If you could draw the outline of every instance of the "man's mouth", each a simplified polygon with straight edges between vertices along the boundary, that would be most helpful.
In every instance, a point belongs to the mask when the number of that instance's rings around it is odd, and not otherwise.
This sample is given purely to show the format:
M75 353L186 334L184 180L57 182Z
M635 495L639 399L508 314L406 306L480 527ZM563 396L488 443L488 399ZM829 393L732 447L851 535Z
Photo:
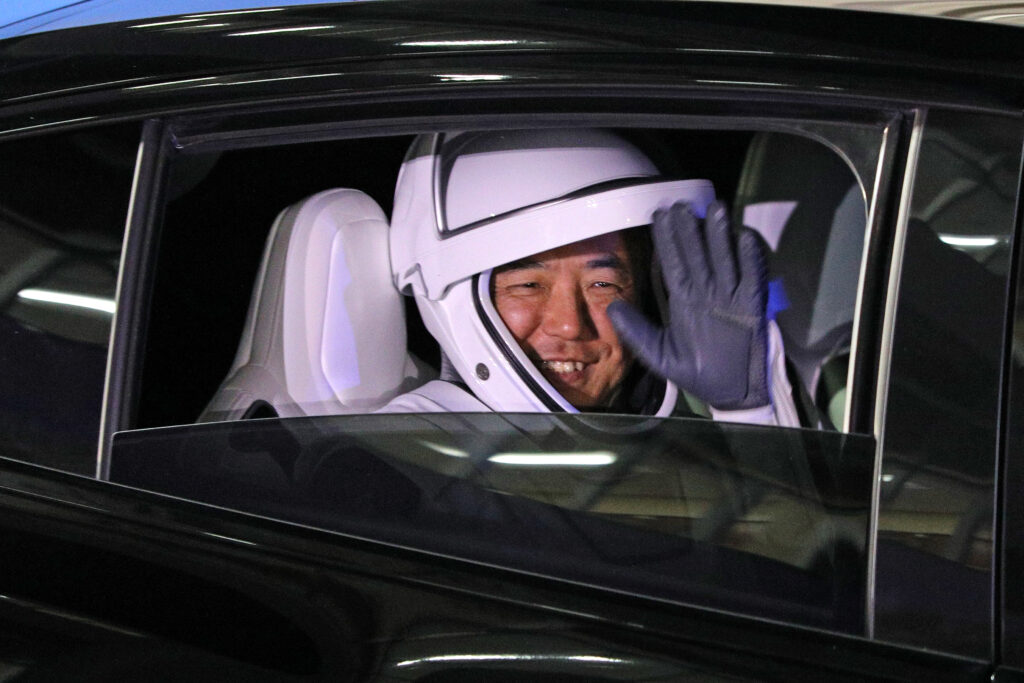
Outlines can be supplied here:
M542 369L545 369L558 374L565 374L582 371L585 367L585 363L578 361L545 360L540 363Z

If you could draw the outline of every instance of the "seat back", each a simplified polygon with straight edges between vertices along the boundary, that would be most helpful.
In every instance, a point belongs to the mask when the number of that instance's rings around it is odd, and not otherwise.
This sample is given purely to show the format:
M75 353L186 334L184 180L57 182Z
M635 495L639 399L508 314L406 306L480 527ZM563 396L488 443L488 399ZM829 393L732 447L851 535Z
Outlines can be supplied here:
M315 415L373 411L400 393L429 380L429 371L407 352L403 298L393 285L388 252L388 222L379 206L367 195L354 189L332 189L313 195L284 210L275 221L266 243L237 354L226 378L200 418L204 421L239 419L251 417Z
M863 191L853 171L840 156L820 143L797 135L763 132L754 136L746 158L735 201L737 216L744 224L760 232L771 249L767 264L777 306L776 318L790 359L808 396L814 397L820 413L841 427L845 393L845 370L851 340L867 217ZM823 381L831 386L823 392Z

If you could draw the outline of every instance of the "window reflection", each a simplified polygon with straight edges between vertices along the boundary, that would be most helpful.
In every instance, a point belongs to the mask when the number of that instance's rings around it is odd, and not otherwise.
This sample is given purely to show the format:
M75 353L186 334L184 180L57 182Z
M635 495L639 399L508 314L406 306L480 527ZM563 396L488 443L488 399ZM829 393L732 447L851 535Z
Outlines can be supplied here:
M695 419L652 420L638 417L442 413L247 420L118 433L113 440L111 480L265 516L492 565L681 602L690 602L856 632L863 628L866 535L874 442L870 437L821 431L757 427Z
M885 422L877 556L876 636L982 657L989 654L994 490L998 438L1000 369L1002 363L1010 238L1013 230L1022 130L1020 119L929 110L921 140L897 304Z
M0 145L3 168L18 170L0 176L0 456L22 459L81 473L95 472L100 408L123 233L139 132L136 125L22 139Z

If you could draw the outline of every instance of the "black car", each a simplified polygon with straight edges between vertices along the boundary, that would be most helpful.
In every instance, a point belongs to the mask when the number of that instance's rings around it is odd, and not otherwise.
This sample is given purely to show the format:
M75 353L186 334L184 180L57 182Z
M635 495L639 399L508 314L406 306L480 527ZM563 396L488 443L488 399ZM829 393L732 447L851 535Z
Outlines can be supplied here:
M1017 304L1024 96L1021 8L1001 3L904 3L916 16L838 1L830 8L716 2L384 1L225 10L30 33L0 41L0 680L586 680L1024 680L1023 543L1022 381L1024 320ZM709 179L738 223L760 233L786 353L800 428L706 420L696 399L687 418L553 411L402 414L377 412L398 384L369 401L341 394L327 367L339 359L409 355L401 382L443 373L441 352L412 300L385 286L390 314L358 288L347 302L351 325L332 338L316 256L361 248L335 241L296 243L295 217L324 195L355 192L380 210L385 231L400 170L416 141L454 131L608 130L644 153L665 177Z

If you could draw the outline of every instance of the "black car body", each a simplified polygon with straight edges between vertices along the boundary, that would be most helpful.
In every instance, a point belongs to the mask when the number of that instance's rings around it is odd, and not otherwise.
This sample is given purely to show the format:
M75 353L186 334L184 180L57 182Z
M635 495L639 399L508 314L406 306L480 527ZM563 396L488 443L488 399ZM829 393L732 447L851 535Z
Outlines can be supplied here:
M29 34L0 42L0 672L11 681L204 678L251 680L1016 680L1024 674L1021 622L1021 320L1017 306L1024 93L1024 41L1001 7L979 21L855 10L706 2L537 2L523 3L389 1L204 13ZM849 270L856 294L841 382L846 398L831 429L762 429L694 420L666 423L647 436L586 429L570 417L544 416L525 426L511 415L501 449L526 451L548 431L568 426L582 435L558 451L609 449L628 465L608 476L450 468L442 456L465 441L459 427L392 416L330 416L193 424L231 365L267 232L280 209L328 186L360 187L386 208L411 135L439 129L610 126L665 150L683 174L706 173L735 204L778 200L779 188L805 187L816 200L833 193L830 167L858 188L865 227ZM675 477L695 490L659 494L660 483ZM795 250L808 261L828 261L824 247ZM410 319L410 343L430 340Z

